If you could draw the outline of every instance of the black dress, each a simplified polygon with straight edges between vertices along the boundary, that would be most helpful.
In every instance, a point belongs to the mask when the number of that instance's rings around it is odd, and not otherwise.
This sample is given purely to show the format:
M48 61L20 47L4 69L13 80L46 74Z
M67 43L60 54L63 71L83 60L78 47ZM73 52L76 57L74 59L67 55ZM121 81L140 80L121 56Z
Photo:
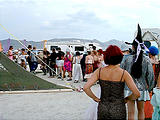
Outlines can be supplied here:
M121 82L123 75L122 76L120 81L111 81L99 80L99 81L101 88L101 99L100 97L101 101L99 102L98 109L98 117L97 115L98 120L115 119L121 119L125 120L126 118L126 109L124 99L124 86L125 86L124 82ZM124 75L124 72L123 73Z

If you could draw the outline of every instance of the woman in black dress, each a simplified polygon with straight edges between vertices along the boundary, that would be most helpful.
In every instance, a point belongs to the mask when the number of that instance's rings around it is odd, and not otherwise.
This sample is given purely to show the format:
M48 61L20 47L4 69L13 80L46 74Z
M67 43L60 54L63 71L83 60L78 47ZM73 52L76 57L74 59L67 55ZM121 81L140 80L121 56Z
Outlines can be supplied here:
M119 64L121 61L123 57L122 51L116 46L110 45L106 50L104 53L104 60L107 65L108 63L108 66L101 68L97 69L93 74L88 80L84 87L84 90L88 96L92 98L94 101L99 102L98 109L97 119L99 120L112 119L126 119L126 112L125 103L128 99L133 100L137 99L140 95L140 94L135 84L134 83L132 78L128 72L122 69L121 69ZM91 86L95 84L99 79L99 81L101 89L101 95L100 99L95 96L91 90ZM131 95L126 98L124 98L124 90L125 82L130 89L131 89L132 93Z

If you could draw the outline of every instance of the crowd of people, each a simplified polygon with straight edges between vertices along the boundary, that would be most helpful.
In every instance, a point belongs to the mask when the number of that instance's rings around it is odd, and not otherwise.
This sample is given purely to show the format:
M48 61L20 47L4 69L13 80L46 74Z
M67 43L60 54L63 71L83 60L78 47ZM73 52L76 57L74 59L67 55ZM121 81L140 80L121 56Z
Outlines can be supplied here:
M19 64L26 69L27 62L29 66L30 72L34 73L39 63L41 66L40 68L43 72L45 76L48 72L50 78L58 77L60 79L68 78L67 81L73 81L74 83L83 82L81 81L87 82L83 88L87 95L93 99L94 101L99 103L97 115L97 119L126 119L126 110L125 103L127 103L128 111L128 119L133 120L135 115L135 102L137 107L138 112L138 116L137 116L139 120L150 119L152 118L153 108L151 104L146 102L151 100L152 95L152 91L154 87L160 88L160 77L159 73L160 69L160 64L156 56L159 55L159 51L155 46L151 46L148 48L145 46L142 40L140 27L138 25L138 32L136 37L130 45L132 45L132 49L124 50L125 51L114 45L110 45L104 52L102 49L96 50L96 46L93 46L93 50L87 51L87 53L82 54L78 51L74 53L70 53L70 48L63 52L60 48L55 49L53 48L51 54L45 47L42 52L38 53L36 47L28 46L28 51L22 48L20 51L13 53L13 46L9 46L8 55L9 59L14 60L16 59ZM99 99L92 91L90 88L97 82L100 84L101 90L101 95ZM149 108L152 110L150 111L146 110ZM18 57L14 57L16 54ZM41 58L40 62L38 58Z
M159 61L154 56L159 55L158 48L151 46L148 50L142 40L141 31L139 24L138 27L138 31L136 37L130 45L132 45L132 51L129 55L124 55L120 49L120 48L114 45L110 45L104 52L104 61L107 66L101 67L95 71L84 86L84 90L88 96L98 103L97 111L97 115L96 116L92 113L88 113L92 119L104 120L109 119L126 119L126 115L127 116L125 103L127 103L128 116L128 120L135 120L135 104L138 112L137 119L139 120L150 119L156 120L160 119L160 104L156 106L153 111L153 107L150 102L153 92L152 92L154 87L160 90L160 81L159 68L160 70ZM100 92L100 97L96 96L92 91L91 88L98 80L99 82L101 91ZM95 112L92 108L91 112ZM157 104L160 99L157 99ZM96 117L97 118L92 118L92 116ZM157 77L159 74L159 78Z
M29 66L30 72L33 72L34 73L38 66L38 60L36 56L38 55L38 50L37 52L36 47L33 47L33 50L31 45L30 44L28 47L28 50L24 49L24 48L17 50L13 51L13 46L10 46L8 51L7 55L9 58L10 59L22 66L24 69L27 69L27 63Z
M41 68L45 76L48 72L50 78L53 78L57 76L60 79L68 78L67 81L72 81L75 83L81 82L84 81L84 82L88 80L86 79L89 78L94 71L103 64L103 56L102 52L103 52L101 49L97 51L96 50L90 51L89 51L86 53L82 54L78 51L74 53L72 53L71 54L70 49L66 49L66 51L64 52L59 48L55 49L53 48L51 53L45 48L44 48L42 56L40 56L46 64L41 63ZM51 68L53 69L50 69Z
M49 74L49 78L53 78L56 77L60 79L68 78L67 81L72 81L75 83L82 82L82 81L86 82L87 80L96 69L105 65L104 63L103 56L103 51L102 49L96 50L96 47L94 46L92 51L87 51L86 53L82 54L78 51L74 53L72 53L71 54L70 49L66 49L66 51L64 52L60 49L62 48L56 48L58 49L53 48L51 54L45 47L40 53L37 49L36 51L36 47L32 47L32 45L28 45L28 49L21 48L23 49L16 51L13 52L13 46L10 46L7 54L9 58L10 59L16 62L22 66L25 70L27 68L27 64L28 64L30 72L32 72L34 73L38 66L38 64L40 64L40 68L43 72L44 76L45 75ZM68 74L65 73L67 72Z

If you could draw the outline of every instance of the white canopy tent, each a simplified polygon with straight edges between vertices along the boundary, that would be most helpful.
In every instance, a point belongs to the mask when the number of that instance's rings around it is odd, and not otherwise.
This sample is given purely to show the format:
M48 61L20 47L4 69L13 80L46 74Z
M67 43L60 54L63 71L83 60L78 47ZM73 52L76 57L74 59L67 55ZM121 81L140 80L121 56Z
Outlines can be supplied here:
M154 41L158 44L157 45L160 52L160 29L158 28L145 28L147 29L142 29L142 37L143 41ZM160 56L159 57L160 59Z
M143 41L155 41L157 44L160 50L160 29L158 28L149 28L147 29L142 29L142 37Z

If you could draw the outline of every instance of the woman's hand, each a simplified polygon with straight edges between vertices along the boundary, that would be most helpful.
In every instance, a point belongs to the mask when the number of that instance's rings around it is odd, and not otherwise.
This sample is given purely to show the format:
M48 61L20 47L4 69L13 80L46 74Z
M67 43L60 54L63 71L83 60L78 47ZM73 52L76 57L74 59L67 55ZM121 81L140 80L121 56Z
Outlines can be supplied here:
M102 101L98 98L92 99L96 102L98 102Z

